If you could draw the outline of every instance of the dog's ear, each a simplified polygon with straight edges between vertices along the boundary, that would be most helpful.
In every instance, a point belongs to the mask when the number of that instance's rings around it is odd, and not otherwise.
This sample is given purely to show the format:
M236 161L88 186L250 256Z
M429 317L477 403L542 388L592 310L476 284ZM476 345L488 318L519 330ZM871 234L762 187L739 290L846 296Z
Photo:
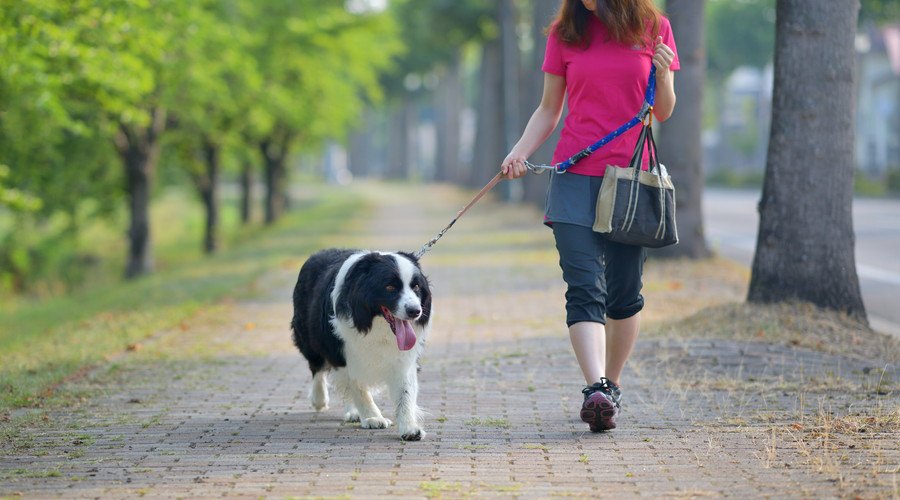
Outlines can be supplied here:
M405 257L411 261L417 266L415 267L421 267L419 261L419 259L412 253L407 252L403 251L397 251L396 253Z
M339 303L336 307L338 314L351 319L355 329L364 334L371 330L373 323L373 318L377 315L377 311L373 310L373 300L371 294L373 289L369 279L373 266L383 259L382 255L372 252L359 259L348 272L343 283L343 289L338 297Z
M431 285L428 279L425 275L420 273L421 282L420 301L421 299L422 314L416 323L424 327L430 320L432 305Z
M374 316L370 305L370 301L367 297L359 296L350 299L348 305L352 321L355 329L361 333L366 334L372 329ZM359 293L368 293L363 291L359 291Z

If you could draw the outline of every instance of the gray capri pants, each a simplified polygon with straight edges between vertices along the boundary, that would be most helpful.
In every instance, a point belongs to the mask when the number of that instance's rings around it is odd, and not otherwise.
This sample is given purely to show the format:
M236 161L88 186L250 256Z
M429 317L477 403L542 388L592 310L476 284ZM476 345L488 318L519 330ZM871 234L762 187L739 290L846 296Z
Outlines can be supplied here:
M562 175L553 174L548 191L545 223L552 228L555 239L564 280L567 284L566 298L567 326L586 321L605 324L607 319L627 319L642 310L644 303L641 293L643 264L646 258L646 250L641 247L621 244L609 241L601 234L592 230L597 196L603 178L567 173Z

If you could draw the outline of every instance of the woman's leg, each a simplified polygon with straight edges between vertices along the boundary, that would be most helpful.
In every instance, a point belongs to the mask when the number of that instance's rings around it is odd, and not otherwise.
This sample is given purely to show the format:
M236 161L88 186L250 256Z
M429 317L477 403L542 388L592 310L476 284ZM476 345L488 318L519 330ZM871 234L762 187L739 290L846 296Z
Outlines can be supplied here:
M571 343L581 370L588 385L596 384L605 375L606 355L605 347L606 339L604 327L606 295L602 262L603 241L588 227L562 223L553 223L553 230L564 280L568 285L566 293L566 318Z
M578 362L586 382L589 386L599 382L605 376L607 355L605 351L607 338L604 332L604 324L588 321L583 321L570 325L569 330L570 340Z
M606 342L606 376L618 386L621 373L638 336L640 324L640 312L628 318L616 320L608 318L605 332Z
M590 228L568 224L554 223L553 227L560 258L560 266L563 271L563 277L568 286L566 293L567 324L573 349L587 385L583 390L584 399L580 413L581 419L588 424L592 433L616 428L617 405L609 386L604 379L606 361L605 308L607 296L603 268L603 239Z
M606 263L606 281L609 295L607 319L606 340L607 347L606 356L606 375L614 384L619 384L621 373L638 336L640 325L640 312L645 304L641 293L643 264L646 257L646 250L640 247L607 242L605 251Z

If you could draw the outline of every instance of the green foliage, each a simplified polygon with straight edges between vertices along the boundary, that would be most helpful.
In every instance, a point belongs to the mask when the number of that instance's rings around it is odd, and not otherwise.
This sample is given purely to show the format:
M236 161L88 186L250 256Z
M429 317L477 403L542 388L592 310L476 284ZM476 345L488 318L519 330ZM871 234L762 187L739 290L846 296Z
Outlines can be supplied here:
M860 21L874 21L879 23L894 22L900 22L900 3L896 0L861 0Z
M4 182L9 176L10 172L9 168L5 165L0 164L0 207L5 207L13 210L26 212L35 211L41 208L42 204L41 200L28 194L16 189L5 187Z
M887 170L886 178L886 182L885 182L888 192L895 194L900 194L900 167L892 167Z
M380 77L401 49L398 26L389 12L349 13L343 0L195 0L0 0L0 165L0 207L0 260L17 265L3 270L6 281L29 287L44 270L59 268L69 239L75 238L86 220L99 217L120 225L124 221L111 218L126 195L119 146L125 134L146 130L156 109L167 110L167 129L162 136L164 169L188 172L165 177L202 182L202 145L213 144L223 153L223 165L244 164L257 154L260 140L276 136L283 151L314 148L326 138L341 138L355 122L365 102L381 99Z
M854 194L856 195L874 197L878 197L886 195L888 191L888 184L882 179L876 179L871 177L859 169L854 169Z
M707 174L706 181L708 185L732 188L744 188L761 189L763 184L764 176L764 172L760 170L737 170L726 167L720 167Z
M471 42L495 38L500 32L495 19L496 9L495 3L484 0L434 0L426 2L414 0L399 0L392 2L391 7L403 29L401 34L406 50L397 60L395 70L389 74L385 80L385 85L392 94L401 94L405 92L403 83L406 76L412 73L419 74L426 73L448 62L459 53L462 47Z
M300 145L304 150L316 146L326 137L341 138L356 121L366 99L377 101L382 97L379 82L379 75L389 68L393 56L401 50L397 36L399 27L387 13L354 14L345 10L343 0L272 0L264 2L243 2L239 4L241 18L247 23L245 29L253 36L248 48L256 63L263 85L253 97L249 115L252 137L263 138L275 136L285 142L284 147Z
M708 67L712 77L722 79L738 66L747 65L761 67L772 61L774 50L775 22L775 0L711 0L707 3L706 14L706 25L708 57Z

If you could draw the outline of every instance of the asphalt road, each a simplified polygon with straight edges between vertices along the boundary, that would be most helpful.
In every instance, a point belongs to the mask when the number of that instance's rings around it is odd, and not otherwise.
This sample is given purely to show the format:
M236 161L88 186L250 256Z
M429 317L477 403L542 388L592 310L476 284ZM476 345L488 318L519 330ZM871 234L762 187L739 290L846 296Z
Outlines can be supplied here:
M891 200L856 198L854 202L853 215L856 244L857 269L864 301L871 324L877 330L900 336L900 250L900 200ZM713 250L722 255L751 266L756 242L758 223L757 205L760 195L759 191L706 188L704 196L704 220L707 239Z

